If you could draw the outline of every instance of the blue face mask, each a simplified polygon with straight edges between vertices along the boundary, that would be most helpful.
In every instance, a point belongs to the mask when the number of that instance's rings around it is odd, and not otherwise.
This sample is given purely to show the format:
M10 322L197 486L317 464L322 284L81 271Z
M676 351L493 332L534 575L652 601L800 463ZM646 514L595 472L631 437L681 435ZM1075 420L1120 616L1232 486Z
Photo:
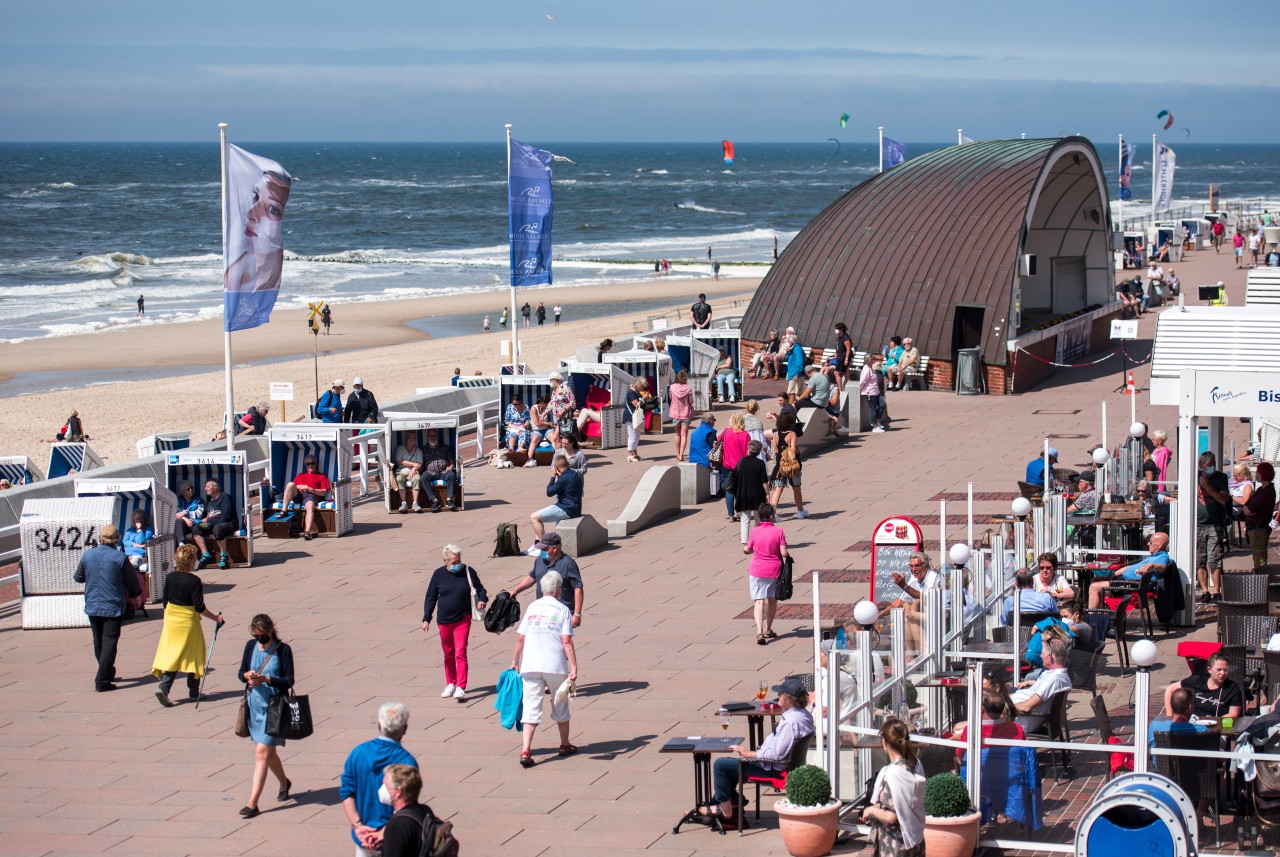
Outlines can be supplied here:
M539 557L544 560L549 560L549 553L545 551L540 551Z
M1211 465L1206 465L1204 468L1204 472L1207 474L1213 474L1216 470L1215 466Z
M460 564L452 564L448 566L448 570L455 573L462 571L464 565Z

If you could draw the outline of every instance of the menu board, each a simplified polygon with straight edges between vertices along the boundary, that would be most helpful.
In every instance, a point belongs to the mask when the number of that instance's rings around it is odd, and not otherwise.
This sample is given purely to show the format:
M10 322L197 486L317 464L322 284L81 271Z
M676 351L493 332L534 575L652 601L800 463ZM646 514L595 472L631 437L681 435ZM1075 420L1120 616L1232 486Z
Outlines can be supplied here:
M923 534L920 528L913 520L903 517L893 517L882 521L875 528L872 538L871 597L877 603L897 599L903 592L893 580L894 573L909 575L909 561L912 553L923 550Z

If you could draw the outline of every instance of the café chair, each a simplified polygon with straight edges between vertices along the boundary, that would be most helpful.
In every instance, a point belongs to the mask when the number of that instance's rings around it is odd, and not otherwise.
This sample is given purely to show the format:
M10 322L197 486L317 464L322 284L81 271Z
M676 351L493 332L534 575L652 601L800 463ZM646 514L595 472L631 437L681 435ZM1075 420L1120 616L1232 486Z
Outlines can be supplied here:
M1105 698L1096 694L1089 702L1098 726L1101 743L1110 745L1115 736ZM1117 753L1111 755L1108 759L1106 775L1106 781L1112 779L1120 769L1131 769L1131 766L1124 764L1133 757Z
M1268 605L1265 601L1249 602L1236 602L1228 600L1224 600L1215 603L1218 613L1218 638L1219 642L1225 642L1226 627L1236 621L1238 617L1253 616L1268 616Z
M1073 649L1068 652L1068 672L1072 679L1072 691L1080 690L1089 692L1094 697L1098 696L1097 681L1097 671L1103 655L1101 651L1091 652Z
M1188 798L1197 808L1197 820L1200 815L1201 804L1211 805L1215 828L1215 844L1221 846L1219 789L1220 781L1218 760L1210 758L1158 755L1154 757L1156 772L1174 781L1186 794ZM1205 751L1216 751L1220 749L1220 736L1212 732L1155 732L1155 748L1162 749Z
M1066 708L1069 692L1061 692L1053 697L1048 715L1040 730L1028 733L1028 737L1039 737L1058 742L1070 743L1071 739L1067 721ZM1066 779L1072 778L1069 751L1049 751L1053 768L1055 782L1060 781L1058 752L1061 752L1061 767Z
M1222 598L1223 602L1248 603L1256 603L1266 601L1268 594L1268 586L1269 574L1265 572L1246 572L1242 573L1223 573L1222 578Z
M1264 644L1276 632L1276 616L1252 616L1235 616L1224 623L1221 635L1222 640L1225 645L1259 646Z
M749 760L739 757L738 822L739 836L743 835L745 816L743 801L745 784L755 785L755 803L754 816L757 823L760 819L760 799L762 786L770 787L781 793L785 794L788 771L805 764L808 752L815 737L811 734L794 742L786 767L783 771L763 776L745 777L743 766Z

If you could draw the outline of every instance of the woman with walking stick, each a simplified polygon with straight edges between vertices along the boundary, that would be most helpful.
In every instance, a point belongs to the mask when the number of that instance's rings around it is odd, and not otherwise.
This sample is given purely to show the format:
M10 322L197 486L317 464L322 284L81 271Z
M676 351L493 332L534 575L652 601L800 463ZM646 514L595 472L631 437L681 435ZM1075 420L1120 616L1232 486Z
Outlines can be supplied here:
M246 722L254 745L255 763L248 803L238 811L242 817L252 818L260 814L258 802L265 785L269 769L281 784L276 800L282 802L289 800L291 781L287 778L277 748L285 744L285 740L266 734L268 703L275 694L288 692L294 686L294 665L291 647L279 639L272 619L266 614L257 614L250 623L251 639L246 643L238 674L246 686Z
M175 557L176 571L166 576L163 595L164 621L153 663L153 673L160 681L155 696L164 707L174 706L169 695L178 672L186 674L189 701L198 702L201 678L205 673L205 642L200 616L213 620L219 629L224 623L223 617L208 610L204 602L202 581L196 573L199 551L194 545L184 545L178 548Z

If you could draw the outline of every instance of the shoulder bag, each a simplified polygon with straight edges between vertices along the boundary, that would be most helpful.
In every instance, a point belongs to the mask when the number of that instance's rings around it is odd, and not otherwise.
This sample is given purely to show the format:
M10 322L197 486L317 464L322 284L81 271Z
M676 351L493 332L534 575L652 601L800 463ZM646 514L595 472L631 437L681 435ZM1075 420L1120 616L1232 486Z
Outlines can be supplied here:
M268 735L287 740L300 740L313 734L313 726L308 695L296 695L291 688L287 693L278 693L271 698L268 704L266 720L266 731Z
M250 737L250 731L248 723L248 696L250 689L246 681L246 687L237 711L234 730L234 734L238 737ZM265 669L274 655L273 651L264 661L261 669Z
M470 606L472 619L476 621L484 621L485 616L485 612L478 607L479 601L475 585L472 576L476 574L473 568L467 565L464 571L470 592Z
M718 437L714 442L708 454L708 461L711 467L718 468L721 466L723 459L723 442Z
M793 595L794 591L793 581L794 577L794 565L792 557L788 554L783 560L780 576L777 588L777 600L782 601L790 600Z

